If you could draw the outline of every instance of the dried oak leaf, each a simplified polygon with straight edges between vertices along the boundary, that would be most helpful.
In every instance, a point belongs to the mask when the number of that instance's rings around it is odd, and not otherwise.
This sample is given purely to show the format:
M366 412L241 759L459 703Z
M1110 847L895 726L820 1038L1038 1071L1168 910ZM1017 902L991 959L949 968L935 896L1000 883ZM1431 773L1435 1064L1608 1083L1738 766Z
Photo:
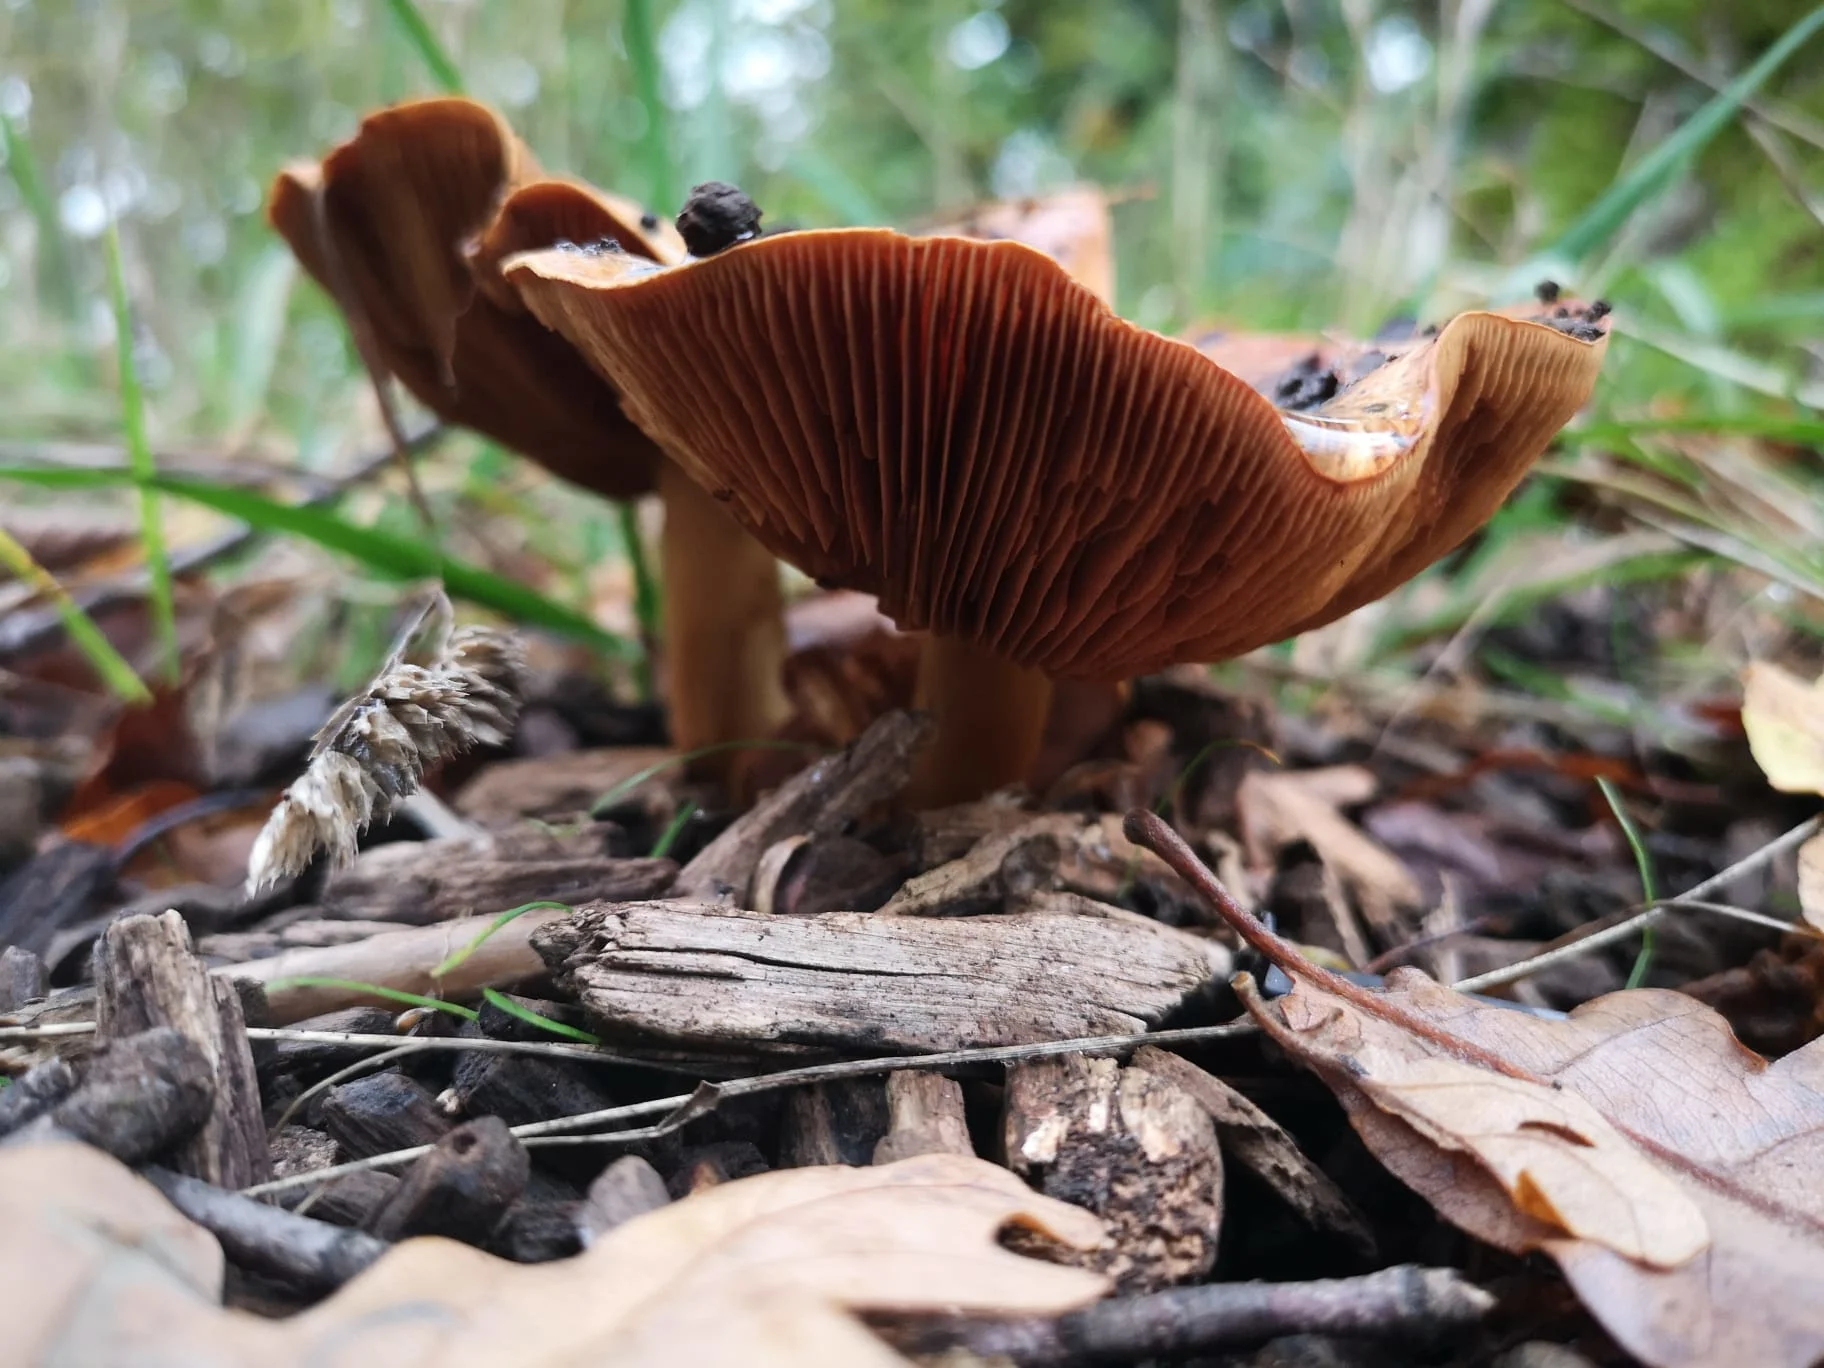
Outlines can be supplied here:
M1229 896L1175 835L1152 815L1135 813L1129 825L1194 884L1249 943L1294 978L1293 992L1269 1004L1238 979L1262 1028L1327 1081L1370 1150L1447 1219L1479 1238L1511 1251L1542 1250L1555 1260L1592 1315L1632 1354L1662 1368L1811 1365L1824 1355L1824 1115L1824 1040L1771 1063L1740 1045L1721 1016L1685 995L1663 990L1620 991L1585 1004L1561 1022L1475 1002L1412 970L1395 970L1383 992L1371 992L1303 961Z
M1011 1222L1085 1249L1101 1239L1101 1222L1083 1210L1032 1193L1008 1171L970 1157L939 1153L872 1168L821 1167L784 1170L724 1184L627 1222L575 1259L517 1266L444 1238L407 1239L321 1305L286 1321L267 1321L212 1305L221 1281L220 1253L145 1183L97 1151L73 1145L19 1147L0 1153L0 1267L11 1294L7 1342L32 1362L138 1362L155 1343L165 1361L286 1368L325 1363L384 1363L399 1368L451 1363L510 1363L528 1368L670 1368L893 1368L907 1363L844 1313L850 1310L1056 1316L1102 1296L1107 1279L1080 1269L1022 1258L996 1245L996 1233Z
M1750 749L1772 787L1787 792L1824 794L1824 677L1811 683L1770 662L1753 662L1743 672L1744 697L1741 714Z

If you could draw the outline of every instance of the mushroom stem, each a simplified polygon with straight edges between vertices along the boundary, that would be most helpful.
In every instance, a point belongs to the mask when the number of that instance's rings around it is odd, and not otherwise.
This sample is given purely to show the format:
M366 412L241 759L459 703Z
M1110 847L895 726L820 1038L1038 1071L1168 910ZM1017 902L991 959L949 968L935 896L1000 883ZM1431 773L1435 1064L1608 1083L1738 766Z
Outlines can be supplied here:
M721 504L669 460L661 463L657 482L665 516L660 552L663 644L671 739L684 752L720 742L771 738L790 712L781 679L785 650L782 600L776 559L733 521ZM726 782L743 762L739 752L725 751L692 762L694 776Z
M923 645L915 694L916 706L930 710L936 717L936 734L918 761L906 799L913 807L928 808L972 800L997 788L1024 780L1038 755L1049 711L1051 682L1042 672L1017 665L956 638L932 636Z

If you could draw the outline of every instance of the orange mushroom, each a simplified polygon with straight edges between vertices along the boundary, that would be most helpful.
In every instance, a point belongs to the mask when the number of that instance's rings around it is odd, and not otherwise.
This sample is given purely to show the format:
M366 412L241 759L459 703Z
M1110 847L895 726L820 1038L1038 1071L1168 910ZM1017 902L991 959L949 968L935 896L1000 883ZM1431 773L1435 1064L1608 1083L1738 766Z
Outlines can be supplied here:
M542 178L533 157L496 113L467 99L439 98L407 103L366 116L357 134L318 162L289 166L272 185L268 216L310 274L337 300L371 369L391 375L445 420L482 432L569 481L619 500L657 489L665 510L661 563L668 704L673 741L682 748L770 734L785 714L781 604L776 561L627 419L614 390L565 340L535 320L496 269L502 256L568 241L618 249L629 260L676 263L686 256L678 230L631 202L573 181ZM726 776L731 756L717 756L700 768Z
M922 687L939 720L914 801L953 801L1019 778L1036 748L1050 678L1118 679L1178 662L1220 660L1333 620L1413 576L1479 527L1590 393L1606 343L1606 323L1596 310L1559 321L1544 310L1464 313L1307 411L1288 413L1189 345L1125 323L1048 257L1023 245L860 229L790 233L668 269L557 249L507 259L503 271L538 317L572 341L616 386L630 415L770 549L821 581L873 593L901 626L930 630Z

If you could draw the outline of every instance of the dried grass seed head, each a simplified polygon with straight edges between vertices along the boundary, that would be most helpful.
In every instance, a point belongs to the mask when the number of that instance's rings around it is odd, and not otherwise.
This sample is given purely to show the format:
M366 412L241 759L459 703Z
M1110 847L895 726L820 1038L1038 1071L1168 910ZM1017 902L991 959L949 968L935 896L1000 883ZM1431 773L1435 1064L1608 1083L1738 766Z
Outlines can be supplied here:
M287 790L257 839L249 863L248 885L255 890L284 877L302 873L319 852L327 853L332 869L353 861L360 832L420 787L426 769L476 746L505 744L518 717L524 670L523 647L514 636L475 625L457 630L431 665L406 664L396 653L366 689L344 704L318 734L306 772Z

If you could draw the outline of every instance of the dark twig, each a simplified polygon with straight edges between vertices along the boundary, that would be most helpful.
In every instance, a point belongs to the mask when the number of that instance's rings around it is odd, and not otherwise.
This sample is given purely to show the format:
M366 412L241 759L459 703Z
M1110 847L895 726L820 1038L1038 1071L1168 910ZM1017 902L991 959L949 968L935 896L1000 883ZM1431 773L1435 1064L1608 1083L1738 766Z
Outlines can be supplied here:
M530 1147L593 1144L632 1144L666 1135L715 1109L722 1101L779 1089L867 1076L907 1069L945 1069L988 1063L1004 1063L1077 1052L1126 1053L1143 1046L1188 1043L1251 1033L1256 1029L1251 1021L1237 1021L1219 1025L1111 1036L1078 1038L923 1055L843 1061L715 1084L703 1083L692 1093L513 1127L513 1133ZM267 1182L245 1190L248 1195L263 1195L324 1182L351 1172L398 1166L428 1152L427 1145L372 1156ZM652 1116L663 1117L657 1124L636 1129L573 1135L563 1133ZM505 1042L466 1042L470 1044L496 1044Z
M279 1280L302 1291L319 1294L334 1290L374 1262L387 1249L387 1242L366 1233L318 1221L156 1166L140 1170L182 1214L211 1232L220 1241L227 1256L238 1265Z
M1248 944L1295 981L1304 980L1371 1015L1391 1023L1462 1060L1504 1075L1544 1084L1545 1080L1493 1053L1448 1032L1386 998L1304 958L1293 944L1276 934L1236 900L1170 825L1147 809L1133 809L1124 820L1124 832L1128 839L1153 851L1200 894L1210 907Z
M1084 1363L1123 1363L1198 1353L1293 1333L1423 1340L1478 1323L1495 1304L1495 1298L1453 1270L1401 1265L1357 1278L1293 1283L1218 1283L1101 1302L1054 1320L951 1322L919 1332L910 1347L919 1352L959 1346L983 1358L1006 1356L1025 1368Z

